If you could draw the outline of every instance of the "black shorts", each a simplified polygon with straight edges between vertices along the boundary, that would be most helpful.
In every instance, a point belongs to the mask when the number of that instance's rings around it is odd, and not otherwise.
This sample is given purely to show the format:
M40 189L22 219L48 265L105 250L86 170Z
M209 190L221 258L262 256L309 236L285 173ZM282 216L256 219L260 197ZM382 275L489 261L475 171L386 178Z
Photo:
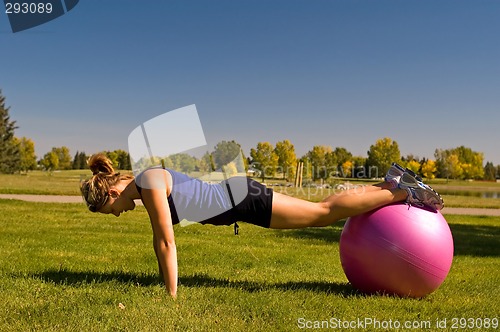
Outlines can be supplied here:
M267 228L269 228L271 220L272 210L273 191L257 181L247 178L248 189L248 193L244 199L233 208L223 213L216 216L200 222L201 224L222 225L230 225L240 221ZM231 181L231 178L226 181ZM225 180L222 184L225 185Z

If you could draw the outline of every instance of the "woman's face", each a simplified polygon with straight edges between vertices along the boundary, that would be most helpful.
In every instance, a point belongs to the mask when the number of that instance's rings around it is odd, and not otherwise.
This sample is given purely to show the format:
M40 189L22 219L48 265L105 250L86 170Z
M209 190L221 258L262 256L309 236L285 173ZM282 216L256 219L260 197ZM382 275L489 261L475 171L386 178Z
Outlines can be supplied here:
M106 204L98 211L105 214L112 214L119 218L120 213L135 209L135 204L134 200L129 198L125 195L121 195L122 191L119 189L111 188L110 190L109 197Z

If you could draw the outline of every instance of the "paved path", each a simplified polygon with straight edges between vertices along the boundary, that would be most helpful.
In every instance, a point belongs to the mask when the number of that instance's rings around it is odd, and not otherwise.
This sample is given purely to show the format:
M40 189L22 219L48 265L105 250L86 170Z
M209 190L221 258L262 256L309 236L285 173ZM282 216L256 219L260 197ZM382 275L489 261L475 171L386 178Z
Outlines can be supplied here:
M83 200L81 196L67 196L45 195L32 195L0 194L0 199L13 199L32 202L38 202L61 203L83 203ZM498 216L500 217L500 209L492 209L470 208L460 208L446 207L442 211L443 214L473 215ZM142 202L136 201L137 205L142 205Z
M0 194L0 199L12 199L33 202L38 202L61 203L83 203L83 198L80 196L68 196L46 195L36 195L14 194Z

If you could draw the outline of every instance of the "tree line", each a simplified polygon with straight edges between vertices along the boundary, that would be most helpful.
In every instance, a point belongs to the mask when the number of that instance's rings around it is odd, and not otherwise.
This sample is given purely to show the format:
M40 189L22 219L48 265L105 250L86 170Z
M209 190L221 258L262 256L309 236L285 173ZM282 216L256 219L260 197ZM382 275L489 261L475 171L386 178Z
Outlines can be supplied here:
M434 155L435 159L421 158L411 154L405 156L401 155L398 143L390 138L386 137L378 140L367 150L367 157L355 156L345 148L322 145L315 146L299 159L295 154L293 144L287 140L277 142L274 148L270 142L259 142L256 148L251 148L249 164L261 171L263 176L274 177L278 174L289 180L294 179L297 162L302 162L304 166L303 177L312 181L332 179L336 177L351 178L380 178L384 176L393 162L397 162L403 166L428 179L440 178L457 179L495 180L500 174L500 165L495 166L489 161L483 167L484 159L483 153L474 151L470 148L463 146L450 149L436 149Z
M338 177L349 178L370 178L383 177L393 162L397 162L428 179L438 178L461 179L494 180L500 176L500 165L495 166L489 161L484 165L484 154L464 146L448 149L435 149L434 159L421 158L411 155L402 156L397 142L387 137L378 140L370 146L366 157L355 156L345 148L322 145L313 146L306 154L300 157L296 155L294 145L288 140L279 141L274 145L269 142L259 142L250 151L249 157L245 157L240 144L235 141L222 141L215 146L212 152L208 152L200 158L183 153L167 156L140 159L132 166L129 153L123 150L105 151L106 155L110 158L117 169L130 170L134 167L144 168L149 165L162 163L166 167L188 173L196 171L204 173L216 170L219 166L229 164L231 168L248 171L262 178L280 178L290 181L294 180L298 162L303 164L303 178L311 181L326 180ZM5 106L5 98L0 91L0 173L13 173L41 169L49 171L87 168L88 154L79 150L72 157L68 147L54 147L41 158L37 160L35 153L35 144L31 139L24 137L19 138L15 137L16 122L10 119L9 108ZM235 165L235 156L241 153L243 162Z

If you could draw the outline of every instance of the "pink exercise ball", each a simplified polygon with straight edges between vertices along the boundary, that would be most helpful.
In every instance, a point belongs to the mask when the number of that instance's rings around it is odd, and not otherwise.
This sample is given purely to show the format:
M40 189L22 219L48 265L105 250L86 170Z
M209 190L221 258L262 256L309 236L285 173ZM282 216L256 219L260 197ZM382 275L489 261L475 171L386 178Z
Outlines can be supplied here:
M353 287L365 293L381 293L397 295L404 297L422 297L431 293L439 287L445 279L451 267L454 249L451 231L445 219L440 212L433 212L401 203L386 206L367 213L352 217L347 220L341 235L340 244L340 256L342 268Z

